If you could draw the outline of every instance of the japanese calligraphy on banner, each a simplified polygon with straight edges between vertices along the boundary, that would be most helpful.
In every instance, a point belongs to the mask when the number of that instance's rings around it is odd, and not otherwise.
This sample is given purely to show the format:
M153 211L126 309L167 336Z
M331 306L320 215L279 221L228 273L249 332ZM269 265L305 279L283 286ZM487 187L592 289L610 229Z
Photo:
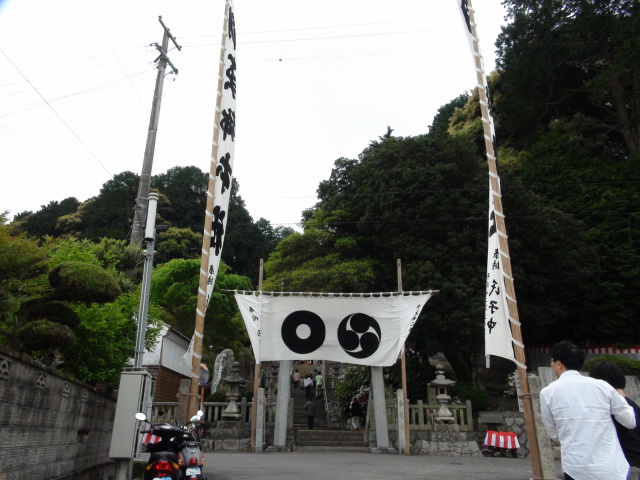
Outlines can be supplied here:
M234 161L235 143L236 101L236 35L234 11L232 1L227 0L225 27L221 51L220 64L221 81L219 83L218 97L214 125L214 142L210 173L210 189L206 194L213 198L213 208L211 212L207 211L207 225L205 229L205 235L210 235L210 245L208 259L206 298L206 305L208 305L214 286L219 267L227 220Z
M492 194L490 200L488 243L486 296L485 315L485 355L489 364L489 355L499 356L517 362L514 355L512 334L509 322L509 312L504 284L502 264L502 257L500 253L499 237L500 233L497 228L496 221L496 213Z
M262 293L258 295L253 292L236 292L235 297L244 320L250 338L257 364L263 361L296 360L328 360L370 366L392 366L403 351L405 341L424 306L433 292L419 292L348 295L346 294L281 295L275 296Z

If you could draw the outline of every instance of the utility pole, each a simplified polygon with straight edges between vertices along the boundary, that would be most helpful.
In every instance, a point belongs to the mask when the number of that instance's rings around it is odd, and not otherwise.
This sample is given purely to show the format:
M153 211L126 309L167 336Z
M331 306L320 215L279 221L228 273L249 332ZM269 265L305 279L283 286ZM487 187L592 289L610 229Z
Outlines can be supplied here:
M151 114L144 156L143 164L136 201L130 243L131 246L136 246L140 244L144 237L144 232L146 221L150 183L157 131L160 108L165 74L167 64L171 65L172 73L178 75L178 69L172 64L167 55L169 40L170 39L178 50L182 48L171 34L169 28L163 23L161 15L158 19L164 30L162 46L155 43L150 45L156 47L160 54L155 61L158 65L158 69Z
M134 362L134 367L139 368L143 367L143 357L145 348L146 330L152 271L153 267L153 259L155 247L155 237L156 229L155 224L158 198L158 194L153 192L149 194L148 203L148 212L145 235L145 239L147 243L147 248L144 257L144 263L140 305L138 316L138 324Z

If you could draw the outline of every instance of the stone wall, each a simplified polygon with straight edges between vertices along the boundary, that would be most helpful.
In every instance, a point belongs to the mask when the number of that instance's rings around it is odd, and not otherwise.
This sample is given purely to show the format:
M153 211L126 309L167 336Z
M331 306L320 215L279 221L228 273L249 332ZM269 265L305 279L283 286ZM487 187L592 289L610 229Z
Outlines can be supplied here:
M116 402L108 397L98 394L89 386L61 377L49 369L0 347L0 480L44 480L48 479L65 480L97 480L113 478L113 463L108 459Z

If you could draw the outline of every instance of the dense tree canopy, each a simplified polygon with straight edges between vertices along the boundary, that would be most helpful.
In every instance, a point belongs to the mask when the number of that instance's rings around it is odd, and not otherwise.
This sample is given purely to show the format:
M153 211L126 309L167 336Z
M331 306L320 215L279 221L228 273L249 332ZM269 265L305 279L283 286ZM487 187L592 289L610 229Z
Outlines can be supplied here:
M10 236L6 225L0 225L0 293L0 343L91 383L100 382L110 385L117 381L122 368L133 355L137 325L136 318L140 297L139 288L134 285L125 270L131 267L133 254L124 241L104 239L98 244L87 240L46 238L42 246L26 239L24 234ZM158 332L157 321L162 317L162 309L150 304L146 343L151 347Z
M126 171L116 175L104 184L99 194L81 204L74 198L53 202L36 212L23 212L15 216L11 229L12 234L23 232L29 236L43 239L47 237L68 237L100 242L105 238L121 240L128 238L139 181L139 175ZM184 167L174 167L151 178L151 187L159 192L158 214L156 225L167 226L170 230L159 233L156 240L157 257L153 260L157 264L176 258L199 258L201 254L202 237L204 226L208 174L194 166ZM266 259L281 239L295 231L290 227L274 227L265 219L253 220L239 194L239 183L234 179L232 185L228 219L222 258L235 274L247 276L257 285L260 259Z
M347 291L397 290L396 259L402 260L404 290L436 289L440 291L427 305L409 340L411 346L425 358L430 348L438 344L463 380L472 380L476 355L482 353L487 241L488 176L486 163L478 146L474 118L469 129L458 126L453 135L437 127L430 134L414 137L394 137L390 129L361 153L357 160L338 159L329 179L318 187L319 203L306 213L305 231L283 240L267 263L265 285L275 288L282 284L286 290L325 290L329 286ZM521 309L527 338L544 341L557 326L574 324L577 312L566 309L568 297L579 303L589 271L581 266L581 261L589 252L579 223L561 217L519 182L510 169L504 168L503 185L515 193L504 201L509 215L519 220L510 222L511 253L517 267L519 297L526 306ZM567 270L565 279L573 283L559 283L554 273L559 267ZM347 270L350 263L367 268ZM443 108L442 112L456 112L454 108ZM453 105L460 105L462 99L455 99Z
M628 155L640 154L640 60L637 53L640 42L640 3L635 0L574 0L505 0L509 23L497 41L501 79L495 99L500 98L500 123L502 134L519 143L527 139L529 133L546 127L555 119L582 114L597 120L599 129L607 133L611 148L623 149Z
M14 229L18 227L22 230L29 232L30 235L37 238L43 238L46 236L56 236L63 233L58 224L59 218L74 213L81 204L75 197L70 197L59 202L55 201L51 201L48 205L42 206L40 210L35 213L31 212L23 212L17 215L15 224L13 225Z
M530 189L561 213L582 223L585 239L592 248L591 254L583 256L582 268L588 271L589 292L581 302L568 301L565 309L575 312L575 326L569 330L560 328L559 332L573 334L573 339L583 342L639 342L640 338L633 324L640 312L637 300L640 296L639 257L640 237L638 230L640 170L639 126L640 104L640 61L636 52L640 43L640 3L634 0L596 1L506 0L509 22L497 42L499 72L494 78L494 104L498 126L498 138L503 140L499 159ZM571 270L556 268L563 275L571 275ZM571 242L574 237L562 237L562 241Z

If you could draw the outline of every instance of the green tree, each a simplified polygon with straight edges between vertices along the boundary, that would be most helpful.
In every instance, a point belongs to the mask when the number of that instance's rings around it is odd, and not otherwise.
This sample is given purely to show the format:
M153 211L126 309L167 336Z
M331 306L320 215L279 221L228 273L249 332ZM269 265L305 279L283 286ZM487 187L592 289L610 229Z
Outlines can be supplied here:
M157 264L165 263L174 259L179 259L200 258L202 248L202 234L198 234L188 228L181 228L171 227L166 231L157 233L156 250L154 261Z
M186 336L192 335L195 327L195 315L197 303L200 263L200 259L174 259L155 268L152 277L151 300L165 309L164 321ZM203 343L213 351L218 352L226 348L231 348L237 351L247 345L248 339L244 325L238 311L233 294L223 290L252 290L251 283L247 277L227 273L228 267L221 262L213 293L205 316L204 337Z
M640 340L633 325L640 312L636 299L640 294L640 281L637 274L640 263L640 236L637 229L640 206L638 159L633 157L621 157L613 150L607 149L608 139L593 119L578 115L571 120L559 119L548 131L531 137L527 148L522 150L505 149L501 157L503 162L516 173L523 183L530 185L547 204L559 210L560 221L565 222L567 218L578 219L583 226L581 235L591 247L591 251L582 257L581 268L589 271L588 284L591 290L582 299L574 298L568 303L573 311L582 313L572 321L571 336L575 341L634 342ZM562 264L554 265L553 270L560 271L568 283L574 271L570 268L559 269ZM559 238L562 242L573 243L576 236L570 235ZM552 283L553 271L549 271L546 282ZM562 328L553 332L567 335L567 330ZM562 339L553 334L548 340Z
M159 205L159 212L163 219L176 228L186 228L202 233L204 222L204 214L206 206L206 195L208 183L208 174L194 166L182 167L178 166L169 169L166 173L155 175L151 180L151 186L165 196L167 200Z
M312 241L305 245L295 234L282 242L267 263L267 274L277 264L287 279L303 278L315 260L335 254L339 240L355 242L350 249L351 258L373 262L375 276L365 287L380 291L397 290L396 259L401 258L403 270L403 289L408 290L438 289L440 293L428 303L408 339L408 345L423 359L436 348L445 353L461 381L473 383L477 355L482 354L487 244L488 172L483 153L479 151L474 122L464 128L460 119L456 127L434 129L433 134L402 138L392 136L389 131L363 151L357 160L339 159L329 179L318 187L319 203L305 214L315 229L302 235ZM567 297L579 303L579 295L586 293L588 271L580 264L588 251L578 223L560 216L527 189L505 167L502 187L518 191L504 200L514 269L517 274L518 298L535 300L535 308L524 308L528 334L555 329L556 325L570 326L577 315L565 306ZM558 283L553 267L565 267L570 284ZM441 111L458 111L445 108Z
M54 236L60 233L58 229L58 224L59 218L75 212L81 203L74 197L70 197L60 201L52 201L47 205L41 206L41 209L34 213L28 212L23 212L16 216L17 220L13 226L15 231L22 231L31 237L41 239L47 236Z
M90 304L80 303L74 304L74 309L80 320L78 327L74 329L74 340L65 355L64 370L72 374L83 381L92 384L99 382L107 386L117 386L122 369L134 356L137 328L137 315L141 294L137 291L121 295L113 302L102 304L94 303ZM160 320L163 315L163 310L155 304L149 303L145 344L147 350L152 350L161 326Z
M116 240L109 238L103 238L96 242L85 239L79 239L74 237L64 238L58 238L46 237L43 243L43 249L47 252L49 266L54 267L60 263L69 261L86 263L99 266L116 278L122 291L131 291L135 286L136 269L139 265L139 253L137 249L129 246L127 240Z
M130 281L126 283L129 293L121 294L122 278L117 275L135 264L135 254L124 242L104 238L99 244L74 238L62 239L46 238L41 248L26 239L23 234L13 237L5 236L8 226L2 225L0 235L1 252L10 255L6 258L1 254L5 284L20 286L19 291L13 293L13 302L0 321L0 342L89 383L100 382L110 384L129 358L133 357L136 331L136 318L140 295L139 290L134 290ZM147 342L151 345L157 333L156 320L162 317L162 311L151 303Z
M500 98L500 124L502 130L510 140L522 142L531 132L546 128L557 118L570 118L576 114L582 114L596 119L601 130L607 133L611 148L620 148L632 155L640 154L639 117L640 113L640 61L635 53L639 45L639 2L634 0L581 1L545 0L506 0L507 17L510 21L497 40L500 83L494 98Z
M45 269L44 262L46 255L36 242L27 238L25 233L14 235L10 234L10 228L8 224L8 212L2 212L0 216L0 329L6 329L16 321L15 314L19 308L21 301L37 289L37 279ZM3 334L0 330L0 342Z
M59 364L67 349L75 339L74 331L79 322L72 306L74 302L80 302L85 304L110 302L116 299L121 292L116 279L99 266L78 262L62 262L49 271L48 278L50 288L41 295L22 300L11 324L1 331L7 341L10 348L29 354L53 365Z
M107 237L115 239L126 239L130 231L139 183L139 175L126 171L115 175L111 180L104 183L98 195L88 200L80 207L82 231L84 237L94 241Z
M348 292L357 292L366 290L373 285L375 277L375 262L369 259L357 259L358 250L355 238L335 238L330 232L320 228L323 223L315 220L306 223L304 233L293 233L281 241L265 265L266 279L264 283L264 290L285 291Z

